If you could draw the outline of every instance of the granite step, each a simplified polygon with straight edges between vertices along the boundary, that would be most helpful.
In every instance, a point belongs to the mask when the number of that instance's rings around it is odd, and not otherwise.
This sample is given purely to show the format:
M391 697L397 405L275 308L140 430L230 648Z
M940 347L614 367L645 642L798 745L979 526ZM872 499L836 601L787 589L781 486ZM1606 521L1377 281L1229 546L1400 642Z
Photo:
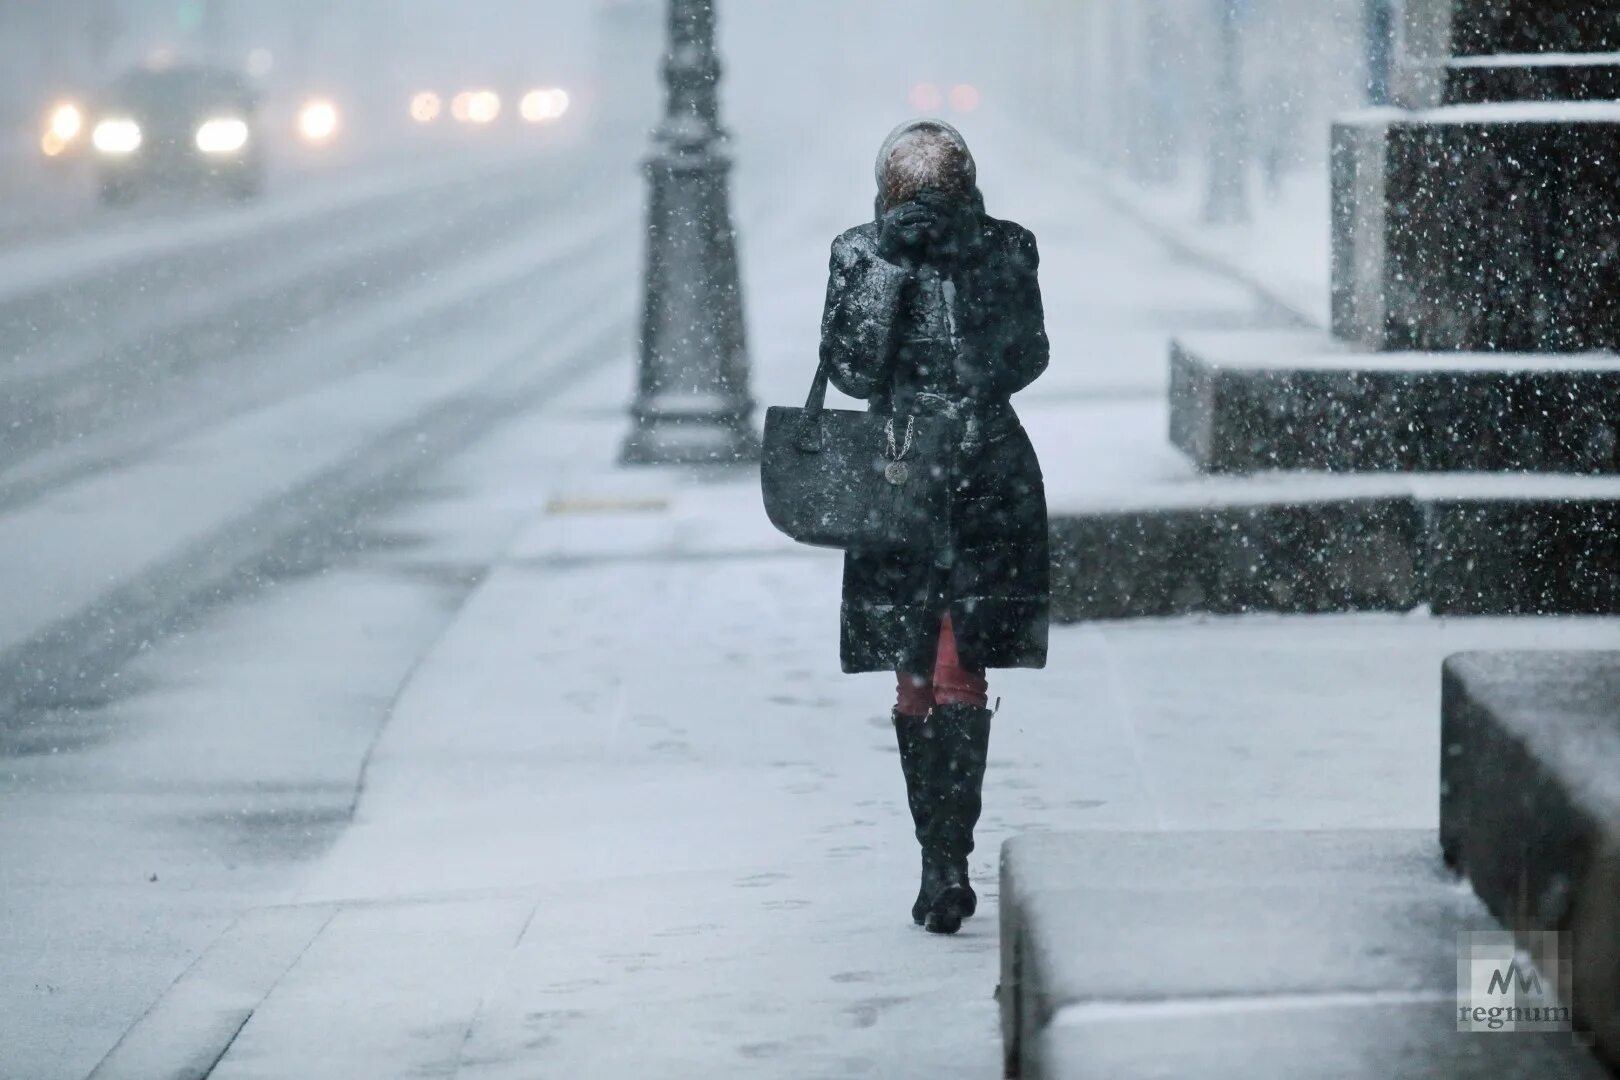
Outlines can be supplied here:
M1458 1030L1459 933L1500 931L1482 903L1444 869L1432 832L1425 830L1351 830L1347 831L1029 834L1008 841L1002 850L1000 999L1008 1076L1034 1080L1288 1077L1292 1080L1384 1080L1417 1077L1597 1080L1606 1074L1572 1033L1515 1033L1504 1037Z
M1315 613L1428 609L1439 615L1620 613L1620 524L1620 476L1504 473L1356 473L1273 471L1241 476L1202 474L1163 437L1170 416L1163 401L1037 404L1020 410L1045 468L1052 537L1054 618L1072 621L1194 614Z
M1465 472L1616 473L1620 465L1620 354L1376 353L1358 349L1321 333L1255 332L1190 335L1172 343L1170 439L1202 472L1245 473L1273 470Z

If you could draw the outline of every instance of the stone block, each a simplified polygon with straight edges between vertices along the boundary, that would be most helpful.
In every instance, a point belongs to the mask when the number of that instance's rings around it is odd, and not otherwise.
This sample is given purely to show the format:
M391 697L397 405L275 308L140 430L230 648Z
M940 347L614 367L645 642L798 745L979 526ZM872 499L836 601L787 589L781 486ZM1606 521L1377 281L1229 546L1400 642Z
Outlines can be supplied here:
M1602 1074L1570 1037L1532 1039L1508 1051L1485 1053L1478 1036L1456 1033L1457 932L1496 927L1483 906L1444 872L1432 834L1422 829L1279 832L1039 834L1015 838L1003 846L1000 903L1002 957L1000 999L1008 1075L1027 1078L1329 1076L1344 1080L1413 1076L1595 1077Z
M1427 599L1436 614L1468 615L1613 614L1620 609L1620 499L1584 499L1577 487L1560 492L1557 485L1527 481L1519 494L1472 495L1466 482L1453 481L1423 500L1426 550L1422 558Z
M1060 622L1201 613L1234 614L1253 612L1316 613L1377 610L1405 611L1421 603L1422 583L1417 558L1422 546L1418 508L1406 497L1305 498L1298 500L1053 515L1051 529L1053 544L1053 614Z
M1441 838L1446 857L1468 877L1479 897L1504 924L1519 930L1555 930L1568 934L1576 1021L1591 1032L1611 1065L1620 1065L1620 652L1465 653L1447 660L1443 673L1442 713Z
M1612 162L1620 158L1620 102L1458 106L1411 112L1389 109L1359 113L1335 125L1333 136L1334 335L1372 351L1457 351L1573 352L1620 348L1620 200L1613 181Z
M1278 332L1197 335L1176 341L1171 349L1170 432L1172 441L1204 472L1245 473L1267 470L1369 471L1506 471L1620 473L1620 355L1375 353L1355 350L1322 334Z
M1426 604L1438 615L1618 614L1620 604L1620 480L1612 477L1544 477L1446 474L1431 477L1289 476L1273 484L1212 480L1200 499L1155 506L1057 510L1051 515L1053 618L1061 622L1198 614L1407 611Z
M1064 622L1179 614L1203 610L1207 595L1199 582L1199 566L1207 545L1208 523L1204 514L1174 510L1053 514L1050 521L1052 602L1052 618Z
M1450 7L1451 49L1457 55L1599 52L1620 51L1620 10L1609 0L1438 0ZM1416 0L1433 6L1437 0Z
M1519 101L1620 101L1620 66L1611 59L1575 54L1529 54L1517 56L1484 56L1456 58L1440 65L1436 73L1441 84L1442 102L1448 105Z

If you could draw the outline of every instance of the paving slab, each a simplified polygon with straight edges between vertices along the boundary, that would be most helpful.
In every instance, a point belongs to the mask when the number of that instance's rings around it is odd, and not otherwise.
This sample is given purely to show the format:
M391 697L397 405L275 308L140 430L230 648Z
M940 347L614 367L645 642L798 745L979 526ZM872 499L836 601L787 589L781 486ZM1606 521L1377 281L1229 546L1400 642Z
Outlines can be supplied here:
M209 948L123 1037L90 1074L90 1080L206 1080L260 1003L331 919L336 909L321 904L296 907L274 907L251 912L238 921Z
M530 899L498 897L429 898L413 904L356 905L337 912L254 1010L208 1077L212 1080L277 1080L294 1075L316 1080L396 1076L401 1047L409 1047L414 1076L452 1076L487 986L498 974L534 909Z

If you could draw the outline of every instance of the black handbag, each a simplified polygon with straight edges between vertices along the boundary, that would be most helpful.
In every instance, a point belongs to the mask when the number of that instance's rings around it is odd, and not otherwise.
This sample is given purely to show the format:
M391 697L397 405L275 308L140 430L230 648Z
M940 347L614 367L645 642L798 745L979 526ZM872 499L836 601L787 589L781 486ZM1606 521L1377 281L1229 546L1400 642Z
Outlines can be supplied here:
M855 550L926 550L934 543L948 479L948 421L942 417L894 416L877 413L824 409L829 373L824 359L818 368L805 408L770 407L766 415L761 471L764 505L771 524L794 540L810 545Z

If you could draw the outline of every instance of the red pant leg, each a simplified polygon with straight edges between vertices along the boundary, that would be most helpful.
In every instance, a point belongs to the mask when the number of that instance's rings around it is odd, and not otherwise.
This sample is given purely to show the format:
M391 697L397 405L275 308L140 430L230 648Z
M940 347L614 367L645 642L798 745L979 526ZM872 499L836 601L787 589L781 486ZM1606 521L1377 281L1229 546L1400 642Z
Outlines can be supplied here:
M926 677L902 672L897 674L897 699L896 710L900 715L913 718L925 717L933 705L934 697L933 686Z
M933 681L933 698L935 705L967 704L982 708L988 705L988 686L984 670L963 667L960 662L950 616L946 614L942 622Z

